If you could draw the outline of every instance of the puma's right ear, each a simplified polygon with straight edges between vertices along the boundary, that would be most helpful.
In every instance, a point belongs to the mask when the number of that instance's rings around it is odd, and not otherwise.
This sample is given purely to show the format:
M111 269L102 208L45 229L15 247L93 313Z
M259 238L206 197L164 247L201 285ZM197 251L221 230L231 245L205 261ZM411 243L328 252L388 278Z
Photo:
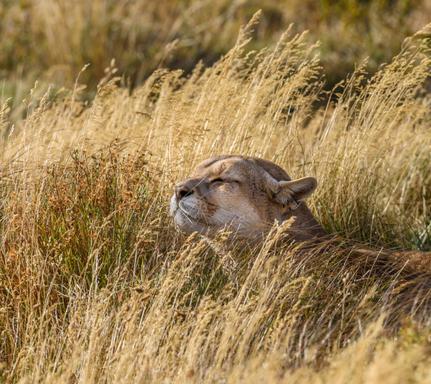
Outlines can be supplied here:
M272 189L273 195L273 199L278 203L284 205L289 205L291 209L295 209L299 206L299 202L303 200L309 196L313 193L317 186L317 180L312 177L306 177L291 181L283 181L277 182L276 187Z
M303 200L308 197L313 193L317 186L317 180L312 177L306 177L295 180L289 181L280 181L279 184L281 189L279 193L287 193L293 195L294 198L299 201Z

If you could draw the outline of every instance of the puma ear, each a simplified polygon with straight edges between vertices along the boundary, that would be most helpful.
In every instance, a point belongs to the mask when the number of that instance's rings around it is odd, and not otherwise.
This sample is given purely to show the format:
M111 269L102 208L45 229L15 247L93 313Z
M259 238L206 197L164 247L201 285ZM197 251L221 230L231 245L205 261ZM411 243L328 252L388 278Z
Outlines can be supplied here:
M281 181L277 183L277 189L275 192L273 189L273 198L280 204L285 205L289 205L290 209L295 209L299 206L299 202L303 200L309 196L313 193L317 186L317 180L312 177L306 177L291 181Z

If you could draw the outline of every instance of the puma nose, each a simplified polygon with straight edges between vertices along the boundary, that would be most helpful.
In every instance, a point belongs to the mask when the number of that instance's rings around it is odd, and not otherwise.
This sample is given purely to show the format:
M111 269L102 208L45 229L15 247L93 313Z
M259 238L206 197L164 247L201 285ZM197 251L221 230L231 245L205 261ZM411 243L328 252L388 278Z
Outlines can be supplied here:
M185 184L184 184L177 186L175 189L175 193L177 200L178 201L179 201L187 196L191 195L193 192L193 191L190 187Z

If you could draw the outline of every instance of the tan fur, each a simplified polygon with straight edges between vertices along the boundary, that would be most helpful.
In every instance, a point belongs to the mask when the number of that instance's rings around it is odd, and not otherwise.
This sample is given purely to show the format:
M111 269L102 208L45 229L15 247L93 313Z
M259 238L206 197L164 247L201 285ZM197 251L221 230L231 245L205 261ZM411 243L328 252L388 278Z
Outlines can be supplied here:
M209 234L224 228L231 230L236 236L251 239L257 239L268 232L274 223L294 218L292 228L299 239L307 239L323 235L324 231L314 218L303 200L316 188L316 181L312 178L304 178L293 182L284 170L271 162L256 158L240 156L219 156L205 161L199 165L190 177L176 186L176 190L171 200L171 212L177 225L186 232L196 231L202 233Z
M290 238L299 241L311 241L318 244L329 241L332 243L340 241L335 237L329 237L315 219L303 200L316 188L316 179L308 178L292 181L287 173L274 163L258 158L228 155L211 158L200 164L189 178L177 185L171 200L171 213L178 227L186 232L199 232L210 236L221 229L229 229L237 237L255 240L259 240L268 232L275 222L280 223L287 220L292 223L289 229ZM403 268L413 273L422 272L431 273L431 254L423 252L397 252L368 249L362 247L352 246L349 253L358 259L390 265L398 269Z

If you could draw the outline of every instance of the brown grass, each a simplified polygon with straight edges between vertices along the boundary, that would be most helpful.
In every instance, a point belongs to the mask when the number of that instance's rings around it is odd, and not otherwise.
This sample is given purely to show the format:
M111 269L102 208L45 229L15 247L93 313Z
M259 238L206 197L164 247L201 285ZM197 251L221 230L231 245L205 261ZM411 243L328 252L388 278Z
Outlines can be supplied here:
M430 373L428 292L392 273L377 274L371 267L353 262L341 247L327 245L315 254L281 241L285 228L277 228L261 248L243 251L225 245L222 234L212 243L196 235L186 238L177 232L166 212L173 183L184 176L197 162L215 153L239 153L265 157L285 167L292 176L315 175L321 184L309 204L327 230L353 241L380 246L413 249L430 249L431 164L430 97L423 89L430 67L426 30L406 42L401 53L367 82L361 66L338 90L338 99L323 108L318 107L322 92L322 70L316 52L302 34L285 33L274 48L248 53L246 49L256 18L242 30L237 42L227 55L211 67L197 66L188 78L177 71L158 70L131 95L118 85L113 69L100 84L93 104L85 106L79 100L80 85L57 100L50 92L39 102L31 94L27 100L27 118L12 125L4 107L0 119L3 135L2 145L0 279L1 379L6 382L99 383L171 382L376 383L426 383Z
M383 62L388 62L399 49L403 39L430 21L431 7L426 0L259 0L168 0L152 1L130 0L34 0L3 0L0 5L0 80L0 101L9 100L14 120L20 119L24 113L21 102L37 80L41 91L53 84L57 90L63 86L71 88L78 73L84 65L89 65L82 77L87 89L83 95L88 101L93 98L97 83L103 78L111 60L115 59L123 85L131 89L145 81L154 70L161 67L178 68L190 72L200 60L210 66L229 50L235 42L240 27L259 9L263 11L262 22L257 26L249 50L275 45L281 33L293 22L295 33L310 30L310 41L320 41L319 50L328 89L353 71L354 65L369 56L367 68L373 73Z

